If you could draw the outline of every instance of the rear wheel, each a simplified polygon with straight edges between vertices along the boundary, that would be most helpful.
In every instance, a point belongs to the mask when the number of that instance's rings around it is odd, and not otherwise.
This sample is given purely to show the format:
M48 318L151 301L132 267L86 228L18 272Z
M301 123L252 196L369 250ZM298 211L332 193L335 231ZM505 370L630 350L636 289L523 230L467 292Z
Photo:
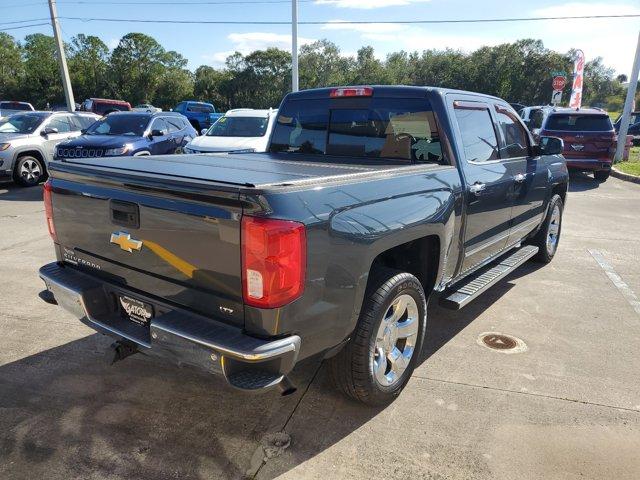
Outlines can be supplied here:
M21 185L28 187L38 185L45 176L45 170L42 161L37 157L29 155L25 155L18 158L14 170L14 180Z
M331 375L336 386L347 395L365 404L376 405L388 404L398 396L408 381L414 369L422 347L426 323L426 299L422 286L416 277L410 274L388 269L380 269L375 274L375 280L368 289L358 323L352 337L343 349L329 361Z
M558 246L561 230L563 207L563 203L560 195L554 194L550 201L547 215L540 229L533 239L531 243L539 248L538 254L533 259L543 263L549 263L555 255Z
M602 170L598 171L594 171L594 179L600 182L604 182L608 179L610 175L610 171L608 170Z

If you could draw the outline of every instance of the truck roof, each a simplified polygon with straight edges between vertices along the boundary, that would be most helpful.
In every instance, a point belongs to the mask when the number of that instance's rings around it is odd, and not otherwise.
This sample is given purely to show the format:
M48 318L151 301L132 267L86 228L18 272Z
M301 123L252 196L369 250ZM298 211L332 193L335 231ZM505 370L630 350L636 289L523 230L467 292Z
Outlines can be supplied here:
M489 99L502 101L506 103L506 101L497 97L485 94L475 92L431 86L386 85L356 85L352 86L328 87L304 90L297 92L288 94L286 97L300 99L307 99L328 98L333 90L340 88L360 88L367 87L373 89L373 96L378 95L388 97L419 98L423 98L427 92L435 92L441 95L452 93L472 95Z

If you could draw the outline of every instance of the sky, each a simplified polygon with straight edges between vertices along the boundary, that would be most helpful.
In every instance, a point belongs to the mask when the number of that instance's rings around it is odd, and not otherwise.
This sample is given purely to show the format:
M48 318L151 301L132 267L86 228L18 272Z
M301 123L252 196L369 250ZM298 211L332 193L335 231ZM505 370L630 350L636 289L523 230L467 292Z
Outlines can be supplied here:
M563 53L572 48L582 48L588 60L601 56L606 64L620 73L630 74L640 26L640 17L623 19L555 20L532 22L420 25L343 25L341 21L476 19L489 18L640 14L640 0L627 0L564 2L556 0L477 0L299 0L299 21L328 21L330 25L299 25L299 44L325 38L337 44L345 55L353 55L361 46L372 45L380 59L390 52L452 48L469 52L485 45L495 45L524 38L541 39L547 47ZM72 20L61 18L60 23L65 41L79 33L98 35L112 49L122 36L130 32L140 32L153 36L165 49L178 51L189 60L189 68L194 69L201 65L223 66L226 56L236 51L246 54L254 50L273 46L289 50L291 46L291 25L186 25ZM57 0L59 17L174 20L259 21L291 21L291 4L283 0L272 0L278 3L239 4L239 0L224 0L227 4L207 5L205 0ZM0 30L18 26L7 22L49 18L47 0L0 0ZM28 34L38 32L51 34L50 24L6 31L20 41Z

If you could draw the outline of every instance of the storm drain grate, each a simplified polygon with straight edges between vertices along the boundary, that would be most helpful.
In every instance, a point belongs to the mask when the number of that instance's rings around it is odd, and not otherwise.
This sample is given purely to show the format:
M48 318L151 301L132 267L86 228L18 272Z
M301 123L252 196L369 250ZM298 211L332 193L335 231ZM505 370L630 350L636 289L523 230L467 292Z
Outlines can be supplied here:
M478 338L478 344L504 353L519 353L527 350L527 346L522 340L512 336L496 332L488 332L481 334Z
M483 336L482 340L485 345L491 348L501 350L514 349L517 345L517 341L509 336L498 334L491 334Z

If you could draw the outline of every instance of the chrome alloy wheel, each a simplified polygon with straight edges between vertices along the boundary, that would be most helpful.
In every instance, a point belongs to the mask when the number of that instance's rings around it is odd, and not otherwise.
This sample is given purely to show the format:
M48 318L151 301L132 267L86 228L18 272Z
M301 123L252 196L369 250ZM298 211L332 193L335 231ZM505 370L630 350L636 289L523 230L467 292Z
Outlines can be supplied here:
M407 368L415 350L415 344L417 337L419 325L419 311L415 300L409 294L401 294L392 302L380 324L376 337L373 355L373 371L377 382L381 385L387 387L392 386L398 382Z
M41 169L38 163L33 160L27 159L21 164L19 172L20 176L25 182L30 183L34 183L38 181L42 174Z
M547 252L551 255L555 252L558 242L560 230L561 215L559 206L555 205L552 212L550 222L548 228L547 239L546 244Z

